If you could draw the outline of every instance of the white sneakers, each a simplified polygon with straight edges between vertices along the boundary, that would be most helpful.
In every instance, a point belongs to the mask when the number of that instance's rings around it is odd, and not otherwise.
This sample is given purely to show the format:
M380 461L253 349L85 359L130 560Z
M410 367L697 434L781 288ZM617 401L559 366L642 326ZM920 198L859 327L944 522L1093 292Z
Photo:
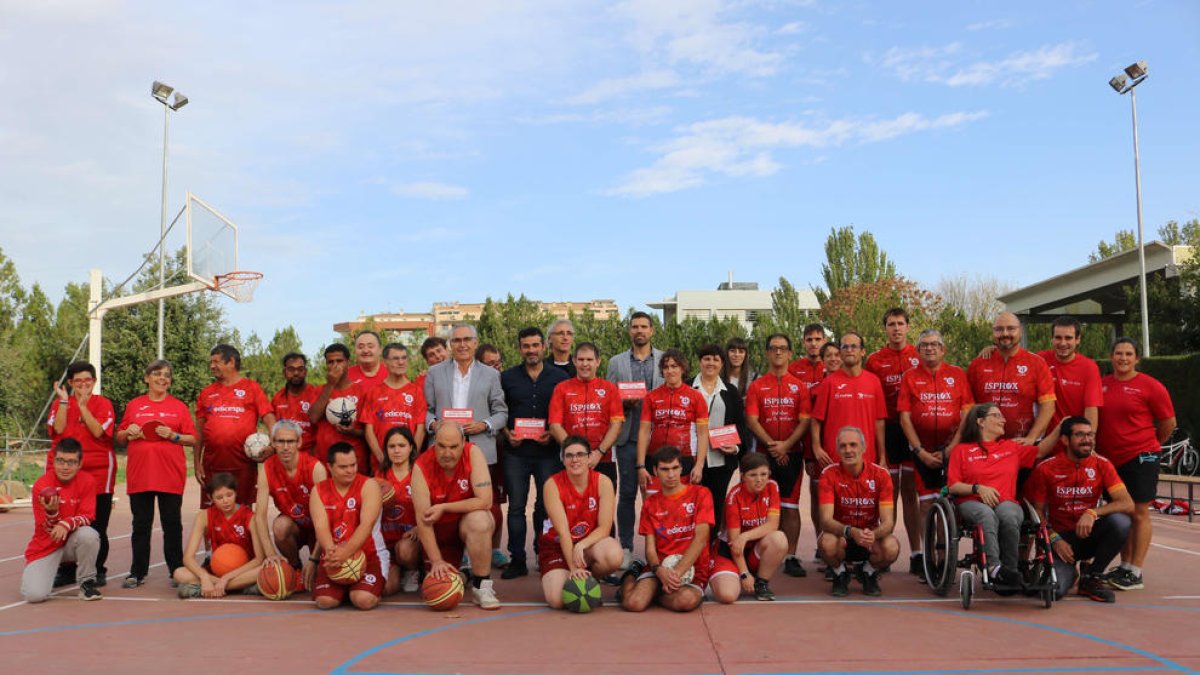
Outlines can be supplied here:
M409 593L414 593L419 590L420 586L419 579L419 571L415 570L408 570L403 573L402 580L402 592Z
M619 569L622 571L627 571L633 561L632 552L630 549L623 549L623 557L622 562Z
M472 602L481 609L486 610L496 610L500 608L501 604L494 591L493 587L493 583L491 579L484 579L479 588L471 587L471 592Z

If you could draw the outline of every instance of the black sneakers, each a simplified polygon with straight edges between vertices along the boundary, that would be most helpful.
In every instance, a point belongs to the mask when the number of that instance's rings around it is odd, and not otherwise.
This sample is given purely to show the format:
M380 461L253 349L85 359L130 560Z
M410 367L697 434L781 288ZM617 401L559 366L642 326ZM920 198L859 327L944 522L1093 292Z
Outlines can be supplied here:
M505 580L509 580L528 575L528 571L527 564L523 561L512 560L502 569L501 578Z
M1139 574L1134 574L1130 569L1117 567L1104 578L1108 585L1121 591L1139 590L1144 588L1143 577Z
M1115 603L1115 592L1107 586L1104 579L1097 575L1089 575L1082 576L1077 587L1079 595L1086 597L1094 601L1106 603Z
M879 583L879 572L875 572L864 576L862 580L863 591L866 596L877 597L881 595L882 593Z
M103 598L102 594L97 588L94 580L84 580L80 585L78 595L79 598L85 601L95 601Z
M784 573L793 577L806 577L807 573L799 559L794 556L790 556L785 560L784 567Z
M845 597L849 594L850 576L849 571L843 571L842 573L836 574L832 584L831 594L835 597Z
M912 574L923 578L925 574L923 554L919 553L914 556L910 556L909 572Z
M777 598L771 589L770 590L768 580L764 579L755 579L754 584L754 594L757 601L773 601Z

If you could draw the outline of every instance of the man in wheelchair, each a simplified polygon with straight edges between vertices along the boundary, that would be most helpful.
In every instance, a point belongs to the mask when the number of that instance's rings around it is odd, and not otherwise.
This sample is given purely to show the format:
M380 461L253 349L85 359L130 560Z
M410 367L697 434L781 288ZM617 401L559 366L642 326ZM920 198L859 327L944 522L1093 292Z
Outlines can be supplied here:
M1042 518L1049 521L1057 581L1056 598L1062 598L1075 582L1077 562L1079 566L1079 594L1099 602L1115 602L1115 595L1102 578L1106 567L1121 551L1130 533L1133 500L1112 463L1094 452L1096 435L1092 425L1085 417L1069 417L1060 426L1061 436L1067 440L1067 451L1037 465L1026 486L1026 494ZM1100 499L1107 492L1108 503L1100 506Z

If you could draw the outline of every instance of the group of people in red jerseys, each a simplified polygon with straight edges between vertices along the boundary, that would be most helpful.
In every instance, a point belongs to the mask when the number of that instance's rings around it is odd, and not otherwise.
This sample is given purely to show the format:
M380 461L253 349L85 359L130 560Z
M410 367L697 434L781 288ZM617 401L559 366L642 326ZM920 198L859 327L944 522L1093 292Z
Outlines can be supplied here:
M1101 379L1096 363L1077 353L1081 326L1068 318L1054 322L1052 350L1036 354L1022 348L1020 320L1003 312L993 324L993 343L965 370L944 362L945 346L938 330L926 330L910 345L907 313L895 308L882 317L888 344L869 354L861 334L849 330L833 343L816 323L803 329L804 356L795 360L789 335L770 335L765 342L767 372L757 376L746 367L744 341L700 350L700 373L687 384L688 356L653 348L650 318L638 312L630 318L631 350L609 357L609 379L598 378L599 347L583 342L572 351L570 376L555 385L542 420L539 440L559 470L536 484L545 516L534 539L546 601L559 607L565 579L590 575L619 582L622 607L639 612L655 602L678 612L693 609L703 600L774 599L768 582L779 569L794 577L807 574L797 554L803 486L808 482L817 551L835 596L847 595L853 566L867 595L880 594L879 577L901 554L894 531L901 504L914 574L921 574L921 512L944 488L959 501L964 517L990 527L996 578L1010 582L1017 470L1045 456L1023 493L1052 524L1063 594L1078 574L1081 594L1111 602L1110 588L1136 590L1151 537L1147 505L1155 496L1158 446L1174 429L1174 412L1165 387L1137 370L1137 344L1124 337L1112 349L1113 373ZM58 564L54 586L77 580L97 597L105 581L106 526L115 476L114 439L128 447L127 487L134 516L134 561L124 587L144 584L156 500L163 530L164 556L182 597L216 597L236 588L253 591L253 573L267 560L286 561L300 572L319 607L374 607L387 593L416 591L421 577L467 573L472 600L485 610L500 606L490 576L500 530L497 464L472 438L500 436L491 422L449 420L429 399L430 383L408 380L408 349L366 331L355 342L356 365L347 346L333 344L325 353L327 384L308 384L306 357L291 353L282 360L286 384L272 399L240 372L240 354L225 344L212 349L213 383L197 397L195 422L184 404L169 395L170 363L158 360L146 368L147 394L130 402L119 425L106 398L91 394L86 363L70 377L48 422L56 447L71 439L82 447L76 485L90 491L68 517L68 499L36 500L43 533L66 518L73 528L60 539L35 536L26 559L41 590L49 550L65 561L87 557L84 529L96 534L96 557L77 568ZM194 474L204 490L203 512L184 551L179 514L186 482L186 447L193 447ZM215 578L196 554L225 542L228 532L242 532L247 566ZM329 583L328 573L360 549L369 560L362 581L350 587ZM262 423L270 430L272 456L257 463L242 448ZM429 365L448 358L445 341L421 346ZM632 559L634 532L644 538L644 562ZM641 492L640 518L621 517ZM46 474L64 483L52 452ZM1104 568L1118 554L1122 564L1110 571ZM516 439L513 419L502 436ZM385 503L382 485L396 496Z

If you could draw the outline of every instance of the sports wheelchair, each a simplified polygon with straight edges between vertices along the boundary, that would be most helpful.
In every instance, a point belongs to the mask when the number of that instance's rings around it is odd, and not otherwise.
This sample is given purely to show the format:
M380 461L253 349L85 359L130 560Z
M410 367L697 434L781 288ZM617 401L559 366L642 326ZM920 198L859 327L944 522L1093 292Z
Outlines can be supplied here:
M1022 525L1018 560L1022 581L1021 588L1002 587L991 578L991 566L983 549L984 533L981 525L969 525L960 521L956 506L943 488L943 493L932 505L925 519L923 552L926 581L935 594L945 597L956 580L956 571L963 569L957 580L962 607L969 610L975 591L975 581L978 576L982 587L1002 595L1024 594L1039 597L1045 608L1051 608L1055 598L1057 581L1053 563L1053 551L1047 526L1028 502L1023 502L1025 519ZM972 540L971 552L958 559L958 540L967 536Z

